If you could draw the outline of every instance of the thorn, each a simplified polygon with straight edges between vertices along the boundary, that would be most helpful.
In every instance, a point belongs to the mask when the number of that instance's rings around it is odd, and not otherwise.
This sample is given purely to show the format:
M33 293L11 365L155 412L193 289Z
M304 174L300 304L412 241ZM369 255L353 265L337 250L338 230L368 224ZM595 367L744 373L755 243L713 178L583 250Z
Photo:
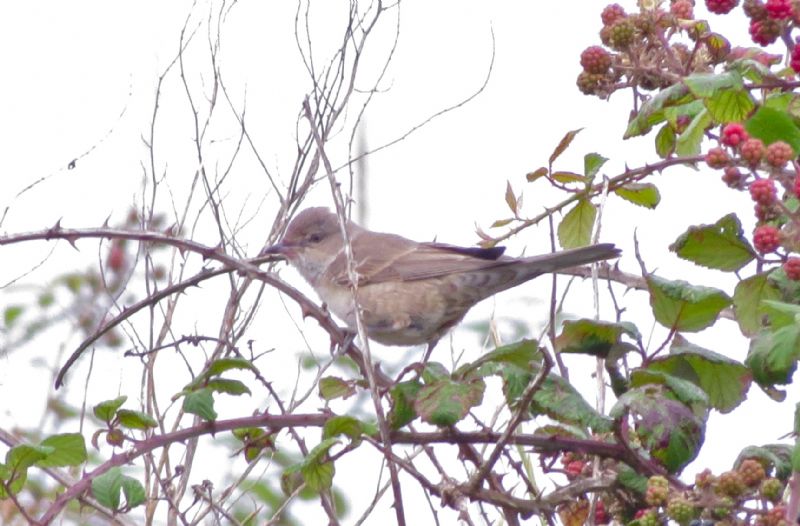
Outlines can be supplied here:
M76 245L76 241L80 238L76 235L68 235L63 237L76 251L80 251Z
M110 212L106 219L105 219L103 223L102 228L108 228L109 226L109 221L111 217L111 213Z

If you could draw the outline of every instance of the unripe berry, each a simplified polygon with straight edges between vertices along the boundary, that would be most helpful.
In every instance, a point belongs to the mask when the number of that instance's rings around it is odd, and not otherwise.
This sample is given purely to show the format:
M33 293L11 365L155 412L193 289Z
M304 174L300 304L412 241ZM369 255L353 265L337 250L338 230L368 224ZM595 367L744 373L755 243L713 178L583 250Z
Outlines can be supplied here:
M753 20L761 20L767 17L766 7L762 0L744 0L743 5L743 9L746 15Z
M775 478L767 478L761 483L759 491L761 497L773 503L779 502L782 498L784 490L784 486L782 482ZM793 260L796 261L797 271L797 277L791 278L790 279L796 280L800 279L800 258L789 258L788 262ZM786 270L786 264L784 264L784 270ZM787 270L787 276L790 274Z
M777 191L773 181L770 179L759 179L752 182L749 189L751 197L755 202L764 206L769 206L775 203L777 198Z
M783 168L791 159L795 157L792 147L787 143L783 141L776 141L768 146L766 149L766 159L767 163L776 168Z
M730 158L727 152L723 149L718 147L710 148L705 157L705 161L709 167L718 169L727 166L730 162Z
M763 466L758 460L752 459L745 459L741 464L738 469L743 481L746 486L753 487L759 485L766 476L766 473Z
M590 46L581 53L580 59L580 63L586 72L596 74L605 74L611 65L612 61L611 56L605 49L600 46Z
M790 0L766 0L766 8L767 14L770 18L778 20L789 19L792 15L792 6Z
M687 526L694 516L694 507L687 499L678 497L671 500L670 501L667 507L667 515L676 522L683 526Z
M783 269L786 274L787 278L794 281L800 281L800 257L790 257L783 265Z
M771 205L765 206L760 204L756 204L754 208L755 215L759 223L768 222L778 218L780 216L780 212L776 207Z
M662 476L651 476L648 480L645 498L645 502L650 506L656 507L665 504L669 495L669 485L667 479Z
M602 93L602 88L608 84L608 77L603 74L590 73L586 71L582 71L577 77L576 84L581 92L587 95L597 95Z
M627 18L623 18L615 22L611 27L609 35L609 43L612 48L619 50L625 50L633 43L635 36L635 27L632 21Z
M638 518L640 526L660 526L661 522L659 518L657 510L651 508L643 512Z
M737 167L733 166L729 166L725 168L722 178L723 182L728 186L735 189L741 188L743 183L744 177Z
M725 14L729 12L738 4L738 0L706 0L706 5L709 11L713 13L720 14Z
M605 7L601 13L601 19L604 26L611 26L615 22L620 19L626 17L626 13L623 7L616 3L614 4L610 4Z
M757 251L764 254L774 252L780 245L780 234L778 229L769 225L763 225L755 228L753 239L754 244ZM727 472L719 477L721 485L723 475L729 474L726 479L736 479L744 487L740 476L735 472ZM723 493L734 497L738 495L727 491L722 491ZM735 487L734 481L727 485L729 489Z
M670 7L670 11L673 15L679 19L690 20L694 18L693 11L693 2L690 0L675 0Z
M110 445L114 447L118 447L123 445L124 441L124 436L121 430L114 428L116 429L110 429L106 435L106 442Z
M764 46L774 43L780 35L781 31L780 23L773 19L768 18L760 20L753 20L750 25L749 32L752 40L759 45Z
M729 123L723 128L720 140L724 145L736 148L742 141L748 140L749 136L741 123Z
M766 150L763 143L760 139L750 138L741 143L740 148L741 157L752 166L756 166L761 162Z
M699 488L703 489L709 487L715 482L716 478L708 468L695 475L695 485Z

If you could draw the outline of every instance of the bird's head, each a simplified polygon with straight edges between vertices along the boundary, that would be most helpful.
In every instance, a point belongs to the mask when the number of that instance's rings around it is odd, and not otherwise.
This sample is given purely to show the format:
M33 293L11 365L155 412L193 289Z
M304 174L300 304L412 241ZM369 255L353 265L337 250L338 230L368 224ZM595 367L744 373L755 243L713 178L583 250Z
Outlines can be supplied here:
M343 247L343 243L338 216L323 207L314 207L303 210L289 223L285 235L279 243L265 249L264 254L278 254L283 256L304 275L306 279L313 283L318 277L339 254ZM348 229L359 228L355 225L348 222Z

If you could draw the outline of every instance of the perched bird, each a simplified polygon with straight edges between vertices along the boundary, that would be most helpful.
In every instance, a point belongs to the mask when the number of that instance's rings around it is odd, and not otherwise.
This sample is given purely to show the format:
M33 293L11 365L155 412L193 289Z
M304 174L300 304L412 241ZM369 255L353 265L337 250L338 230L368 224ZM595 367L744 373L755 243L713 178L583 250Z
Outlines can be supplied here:
M464 317L468 310L481 300L546 273L620 256L620 251L612 244L601 244L530 257L516 258L503 255L504 247L484 248L468 248L433 242L416 242L397 235L370 231L349 221L347 225L358 282L358 298L365 327L370 338L383 344L407 346L428 343L428 354L441 337ZM283 255L310 284L332 312L354 331L356 326L354 301L347 269L347 261L338 217L326 208L316 207L303 210L290 223L281 242L266 249L265 253Z

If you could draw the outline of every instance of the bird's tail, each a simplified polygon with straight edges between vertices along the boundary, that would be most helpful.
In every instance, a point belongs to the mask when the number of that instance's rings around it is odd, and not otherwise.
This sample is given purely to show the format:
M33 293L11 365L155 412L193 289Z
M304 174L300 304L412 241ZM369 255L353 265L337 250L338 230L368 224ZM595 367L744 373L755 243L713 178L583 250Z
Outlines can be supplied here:
M620 249L616 248L614 244L608 243L603 243L574 249L570 249L558 252L522 258L521 259L537 274L548 273L563 269L614 258L619 257L621 253Z

